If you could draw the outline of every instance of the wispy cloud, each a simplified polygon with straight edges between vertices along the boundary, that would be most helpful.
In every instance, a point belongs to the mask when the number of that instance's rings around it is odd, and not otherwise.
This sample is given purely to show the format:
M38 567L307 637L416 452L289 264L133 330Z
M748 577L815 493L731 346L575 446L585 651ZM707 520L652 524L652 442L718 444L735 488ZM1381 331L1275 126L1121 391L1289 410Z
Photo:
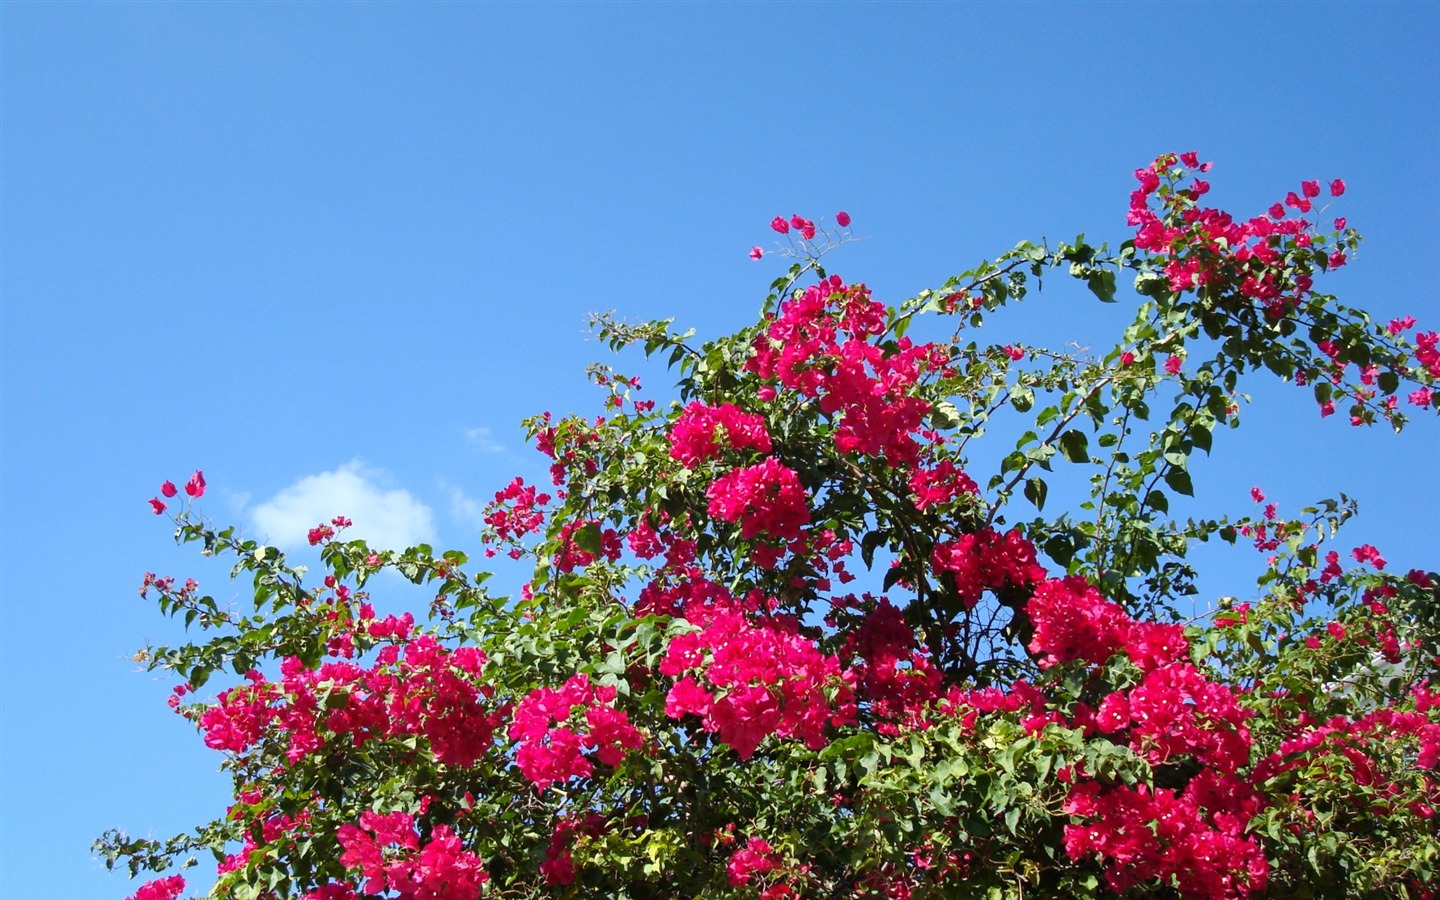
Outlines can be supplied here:
M450 496L450 514L453 519L472 527L481 528L484 524L484 504L471 497L458 487L442 484L443 488L447 490Z
M434 519L431 509L405 490L388 486L392 479L382 470L367 468L358 460L353 460L334 470L304 477L255 507L251 515L257 529L275 543L289 545L304 544L309 529L336 516L348 516L354 523L345 536L364 539L374 547L399 549L435 539Z
M505 446L495 440L492 429L482 426L469 429L465 434L467 443L472 449L482 453L499 453L505 450Z
M232 515L238 518L244 511L249 504L251 497L250 492L238 492L222 487L219 492L224 501L229 508Z

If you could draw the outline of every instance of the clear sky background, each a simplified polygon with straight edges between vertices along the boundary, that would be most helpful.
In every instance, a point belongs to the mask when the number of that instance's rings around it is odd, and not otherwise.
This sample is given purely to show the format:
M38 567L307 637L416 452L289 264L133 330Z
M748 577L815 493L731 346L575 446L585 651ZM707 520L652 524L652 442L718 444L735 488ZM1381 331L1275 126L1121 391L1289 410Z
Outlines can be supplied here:
M863 240L840 250L831 269L895 302L1028 238L1122 240L1130 173L1162 151L1196 149L1215 163L1211 201L1248 217L1307 179L1345 177L1350 189L1334 208L1367 236L1359 258L1321 285L1386 319L1407 313L1440 328L1434 256L1440 229L1440 4L1374 4L170 4L0 4L3 39L3 406L3 526L0 556L0 896L119 900L135 889L89 856L89 843L108 826L162 837L221 813L228 796L218 759L164 703L171 682L139 671L129 656L146 641L174 640L177 630L135 594L143 571L195 577L218 598L238 595L221 566L179 549L145 503L161 481L206 471L208 515L290 547L318 520L345 512L363 537L476 549L477 506L517 473L542 481L544 461L523 446L517 421L538 411L599 411L582 369L605 352L584 334L585 313L613 308L633 319L671 316L712 336L749 322L782 261L747 259L751 244L772 245L771 216L849 211ZM1249 512L1248 486L1259 484L1288 511L1341 490L1360 498L1362 513L1340 547L1373 541L1396 569L1436 567L1437 427L1428 420L1399 436L1320 419L1307 391L1258 391L1247 425L1196 467L1197 490L1216 507ZM1103 321L1095 302L1060 291L994 323L994 337L1063 344ZM1207 576L1208 595L1248 593L1245 550ZM663 399L663 374L646 382Z

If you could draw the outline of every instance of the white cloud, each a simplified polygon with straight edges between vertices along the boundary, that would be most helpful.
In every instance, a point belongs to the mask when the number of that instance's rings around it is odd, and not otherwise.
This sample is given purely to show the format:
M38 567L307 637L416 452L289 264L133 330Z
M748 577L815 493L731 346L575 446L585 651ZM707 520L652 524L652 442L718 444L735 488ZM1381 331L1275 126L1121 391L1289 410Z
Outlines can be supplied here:
M241 515L249 503L252 495L248 492L237 492L221 487L220 493L225 502L228 506L232 515L237 516Z
M350 538L362 538L376 548L399 549L434 540L435 530L432 510L405 490L385 487L391 480L386 472L365 467L359 460L353 460L335 470L301 478L255 508L251 515L255 525L272 542L287 545L305 544L308 530L337 516L347 516L354 525L343 534Z
M466 441L472 449L484 453L499 453L505 449L503 445L496 441L490 428L482 426L469 429L465 432Z
M441 484L449 492L451 501L450 508L450 514L455 520L477 528L484 527L484 504L466 494L459 488Z

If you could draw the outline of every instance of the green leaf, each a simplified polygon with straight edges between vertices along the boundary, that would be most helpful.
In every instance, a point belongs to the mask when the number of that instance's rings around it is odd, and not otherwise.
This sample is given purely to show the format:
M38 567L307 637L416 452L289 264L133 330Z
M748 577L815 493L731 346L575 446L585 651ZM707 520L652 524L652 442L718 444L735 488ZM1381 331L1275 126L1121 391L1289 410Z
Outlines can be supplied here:
M1027 478L1023 495L1035 506L1038 512L1043 509L1048 491L1047 483L1038 476Z
M1091 271L1087 279L1087 284L1092 293L1102 302L1111 303L1115 302L1116 280L1114 272L1110 270Z
M861 557L867 568L873 567L875 551L885 539L885 534L877 528L868 532L861 538Z
M876 737L867 733L861 733L838 739L827 745L819 754L818 758L822 761L827 761L838 756L843 755L854 757L868 753L874 746Z
M1070 537L1064 534L1057 534L1050 537L1044 545L1044 552L1058 564L1062 566L1068 566L1074 555L1076 548Z
M962 420L958 409L950 402L944 400L933 403L930 413L930 424L937 429L952 429L958 427Z
M1167 496L1162 491L1156 490L1152 490L1146 495L1145 504L1151 508L1161 513L1168 513L1169 508Z
M1032 389L1026 386L1022 386L1014 389L1011 394L1010 401L1015 410L1022 413L1027 412L1032 408L1034 401L1034 393Z
M1158 297L1167 292L1169 282L1166 276L1158 272L1143 272L1136 275L1134 286L1135 291L1143 296Z
M1193 485L1189 474L1184 469L1172 467L1165 472L1164 479L1165 483L1175 492L1186 496L1193 496Z
M1013 835L1018 833L1018 824L1022 811L1020 807L1016 806L1011 808L1004 814L1004 820L1007 830Z
M887 570L883 580L882 591L889 591L903 576L903 572L900 566L893 566Z
M1088 439L1084 433L1075 429L1071 429L1060 435L1059 441L1060 451L1066 460L1072 463L1088 462L1088 452Z
M1190 432L1190 439L1193 446L1209 454L1212 448L1212 434L1209 428L1201 425L1192 425Z
M1017 450L1009 454L1002 459L1000 469L1001 474L1007 474L1012 471L1016 471L1025 465L1026 459L1026 455L1022 452Z
M590 522L572 532L571 539L576 547L590 554L599 556L602 551L602 533L599 523Z
M1047 470L1050 470L1049 460L1055 455L1055 449L1052 445L1046 444L1042 444L1023 453L1025 459L1040 465Z
M951 795L938 785L929 790L928 798L936 812L941 816L947 818L953 815L955 807Z

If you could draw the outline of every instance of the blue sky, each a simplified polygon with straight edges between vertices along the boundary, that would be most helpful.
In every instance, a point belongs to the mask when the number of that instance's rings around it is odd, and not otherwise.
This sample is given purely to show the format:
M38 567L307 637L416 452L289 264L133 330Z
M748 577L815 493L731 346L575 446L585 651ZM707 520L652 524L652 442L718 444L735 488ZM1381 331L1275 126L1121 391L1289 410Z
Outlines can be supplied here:
M206 513L278 544L329 514L348 513L374 539L476 548L475 506L516 474L542 479L542 460L522 446L517 421L538 411L596 411L582 368L604 352L584 335L585 313L612 308L633 319L671 316L709 336L747 323L781 263L747 259L751 244L771 245L770 217L849 210L864 240L843 248L831 269L895 302L1028 238L1122 240L1130 172L1162 151L1196 149L1214 162L1212 202L1248 216L1309 178L1345 177L1350 188L1337 209L1368 238L1358 259L1325 283L1350 303L1440 326L1432 257L1440 227L1439 8L1437 4L548 4L8 4L0 5L3 46L3 308L0 312L0 487L0 894L119 900L134 888L89 857L88 843L108 826L162 837L220 813L228 796L213 753L163 704L170 682L139 671L129 656L147 640L172 640L177 632L135 593L143 571L194 577L218 597L237 595L220 567L176 548L145 503L162 480L207 472ZM1395 568L1435 567L1435 422L1394 435L1320 420L1304 393L1264 390L1245 428L1196 469L1201 495L1245 512L1252 483L1291 509L1342 490L1362 501L1348 543L1375 542ZM1097 325L1097 307L1060 291L996 326L995 336L1061 344ZM1243 563L1223 563L1206 586L1244 596ZM646 381L663 398L663 374Z

